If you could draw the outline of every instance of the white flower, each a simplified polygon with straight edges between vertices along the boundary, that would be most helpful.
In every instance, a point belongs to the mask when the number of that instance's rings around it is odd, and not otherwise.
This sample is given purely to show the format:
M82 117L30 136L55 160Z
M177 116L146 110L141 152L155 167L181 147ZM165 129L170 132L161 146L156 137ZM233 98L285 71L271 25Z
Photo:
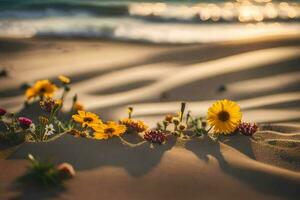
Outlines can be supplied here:
M7 124L12 124L13 122L13 118L11 117L3 116L2 118L2 122L6 123Z
M53 135L55 131L53 124L48 124L50 125L46 125L45 130L45 135L50 136L48 135Z
M33 123L31 123L29 129L31 133L35 133L36 129L35 124Z

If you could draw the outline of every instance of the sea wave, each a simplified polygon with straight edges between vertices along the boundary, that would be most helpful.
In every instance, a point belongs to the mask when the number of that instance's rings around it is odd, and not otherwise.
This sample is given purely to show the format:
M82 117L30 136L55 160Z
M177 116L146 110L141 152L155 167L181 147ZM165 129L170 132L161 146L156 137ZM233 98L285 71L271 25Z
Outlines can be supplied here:
M289 3L285 2L280 2L257 3L249 1L235 3L228 1L223 1L216 3L168 3L137 3L123 2L83 1L77 1L73 0L67 1L51 1L47 0L43 1L26 1L12 0L23 3L7 3L6 7L0 0L0 19L33 19L53 17L69 17L92 16L129 17L159 22L188 22L192 23L199 22L201 23L206 22L239 22L284 21L300 21L300 3L294 2Z
M117 3L101 1L87 1L89 0L81 1L74 1L51 0L53 1L47 0L40 1L38 0L33 1L31 0L10 0L5 2L4 0L0 1L0 9L1 13L0 17L18 17L24 15L25 17L32 18L43 16L57 16L54 14L62 14L68 16L73 15L77 13L88 13L91 15L96 15L101 16L106 15L113 16L128 15L128 3L124 2L125 3L119 2ZM32 15L28 14L32 12Z
M202 43L241 39L261 36L290 35L300 35L300 4L283 2L258 4L254 3L234 3L230 2L206 3L197 4L193 3L131 3L125 2L111 3L100 1L51 0L39 1L29 1L11 0L17 4L0 4L0 37L14 37L21 38L44 37L69 37L102 38L117 40L150 42L153 43Z
M288 35L300 35L300 23L268 23L246 24L237 23L225 24L201 24L167 23L146 22L142 20L129 18L105 17L100 18L88 16L79 18L66 17L46 18L36 19L32 20L28 19L24 20L12 20L0 21L0 37L30 38L37 37L72 37L95 38L101 38L126 41L133 41L157 43L172 43L174 44L201 43L215 42L265 36Z

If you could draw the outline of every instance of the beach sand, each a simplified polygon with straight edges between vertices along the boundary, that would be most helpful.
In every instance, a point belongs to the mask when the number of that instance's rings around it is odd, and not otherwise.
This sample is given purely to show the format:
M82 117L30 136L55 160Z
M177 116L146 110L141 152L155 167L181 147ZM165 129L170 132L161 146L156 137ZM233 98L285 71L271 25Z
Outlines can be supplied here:
M0 40L0 66L7 69L8 77L0 77L0 107L35 118L39 114L22 108L24 99L22 85L43 78L54 80L60 73L72 78L72 90L67 99L65 111L70 106L72 95L76 93L86 109L97 113L105 120L116 120L126 116L126 109L129 105L134 107L134 117L144 120L152 126L167 113L174 113L178 111L182 100L187 102L187 109L192 111L192 115L205 115L207 109L214 100L229 98L236 101L241 105L244 120L259 123L260 130L252 138L239 135L221 137L217 143L205 138L182 142L171 139L166 145L150 147L148 143L136 148L130 148L122 145L118 138L107 141L96 141L75 138L69 135L45 144L23 144L5 160L0 160L0 170L6 173L0 173L0 195L5 199L85 199L242 199L300 199L300 171L300 84L300 38L280 37L234 41L212 44L184 45L165 45L72 39L66 40L53 39ZM76 178L67 182L65 189L55 189L44 191L34 187L18 188L15 182L16 178L24 173L28 163L25 159L28 152L42 158L51 157L56 162L71 162L77 171ZM137 136L129 135L128 140L137 140Z

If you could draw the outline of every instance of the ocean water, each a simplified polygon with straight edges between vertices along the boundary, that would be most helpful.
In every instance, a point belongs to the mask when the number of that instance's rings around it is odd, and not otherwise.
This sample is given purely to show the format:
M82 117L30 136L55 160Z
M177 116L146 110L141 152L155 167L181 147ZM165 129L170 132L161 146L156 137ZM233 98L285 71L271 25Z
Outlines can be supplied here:
M260 36L291 35L300 35L300 1L248 0L224 1L219 0L211 1L149 1L145 3L144 1L121 1L85 0L0 0L0 37L21 38L46 37L70 37L93 38L132 41L139 41L155 43L201 43L225 41L228 40L250 38Z

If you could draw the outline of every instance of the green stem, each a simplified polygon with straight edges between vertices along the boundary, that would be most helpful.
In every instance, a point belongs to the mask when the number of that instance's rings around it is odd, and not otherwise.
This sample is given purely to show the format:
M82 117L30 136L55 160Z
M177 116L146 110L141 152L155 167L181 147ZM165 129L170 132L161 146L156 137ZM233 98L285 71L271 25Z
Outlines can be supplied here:
M188 111L186 118L186 125L188 126L189 119L191 118L190 111Z
M187 103L183 102L181 104L181 109L180 118L180 122L182 122L184 113L185 111L186 104Z
M144 141L134 144L127 141L123 138L121 136L119 137L122 143L127 145L131 147L136 147L141 145L147 142L145 141Z
M64 88L64 90L61 97L61 100L64 101L64 99L68 92L66 87L69 87L65 85Z
M174 131L175 133L178 129L178 125L175 125L174 123Z

